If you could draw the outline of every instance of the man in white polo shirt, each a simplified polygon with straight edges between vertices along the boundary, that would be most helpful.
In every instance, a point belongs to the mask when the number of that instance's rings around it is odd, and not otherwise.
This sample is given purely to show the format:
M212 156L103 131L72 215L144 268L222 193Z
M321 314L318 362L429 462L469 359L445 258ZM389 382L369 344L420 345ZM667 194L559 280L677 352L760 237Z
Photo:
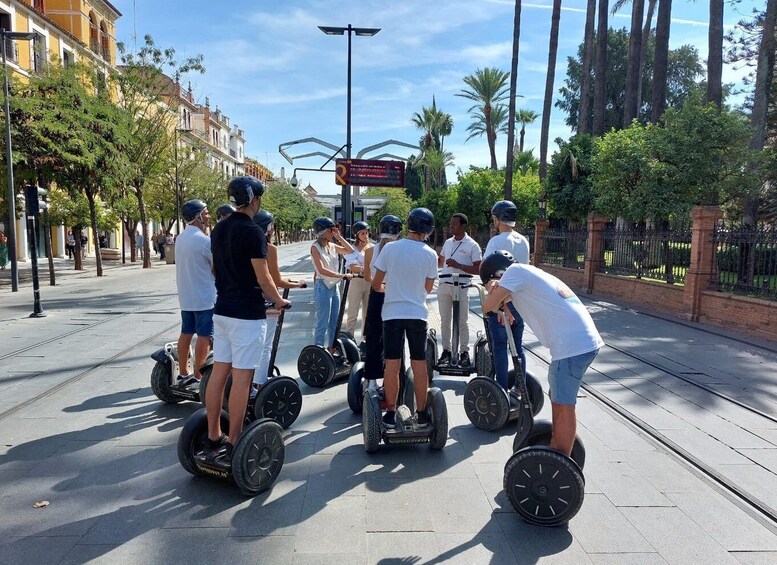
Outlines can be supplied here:
M477 275L482 257L481 247L466 233L468 222L467 216L461 213L456 213L451 218L449 228L452 235L444 244L438 259L438 266L442 267L440 281L437 292L439 309L441 320L441 336L443 351L437 364L450 364L455 361L459 366L466 367L471 365L469 354L469 328L468 324L469 300L467 290L455 289L452 278L443 276L456 273L462 275ZM459 324L459 344L451 344L454 293L458 290L460 295ZM470 280L465 277L462 282Z

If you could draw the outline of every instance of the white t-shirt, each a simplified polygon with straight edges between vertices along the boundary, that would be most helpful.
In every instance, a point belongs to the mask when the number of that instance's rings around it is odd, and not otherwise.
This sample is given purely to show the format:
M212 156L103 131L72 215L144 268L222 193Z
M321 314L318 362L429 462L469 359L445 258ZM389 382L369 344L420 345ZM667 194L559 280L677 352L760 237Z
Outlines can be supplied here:
M511 231L501 233L491 238L488 243L484 255L486 257L497 251L503 250L511 253L518 263L526 264L530 264L530 246L526 237L515 231Z
M194 226L187 226L175 240L175 254L176 276L180 308L185 311L202 311L214 308L216 293L210 238L198 228Z
M426 320L428 315L426 304L427 291L425 287L426 279L437 279L437 254L423 242L410 239L402 239L385 245L374 262L375 269L384 272L385 296L382 312L382 320L401 319L409 319Z
M559 279L533 266L515 263L507 269L498 284L512 293L513 304L524 320L531 328L541 343L548 348L554 361L586 353L601 348L604 344L589 313L578 297Z
M466 234L461 240L457 240L453 237L446 240L443 246L440 254L444 257L443 265L440 274L451 274L455 273L462 274L467 274L463 270L447 266L444 261L448 259L453 259L462 265L469 266L482 259L482 253L479 245L470 236Z

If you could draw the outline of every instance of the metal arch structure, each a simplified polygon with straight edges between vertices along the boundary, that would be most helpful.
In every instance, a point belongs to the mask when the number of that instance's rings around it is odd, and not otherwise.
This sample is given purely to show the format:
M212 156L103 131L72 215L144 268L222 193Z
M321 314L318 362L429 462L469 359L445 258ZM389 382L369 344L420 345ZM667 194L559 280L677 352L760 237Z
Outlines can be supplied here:
M344 151L345 146L338 146L315 137L308 137L302 139L281 143L278 147L279 152L292 166L294 158L301 158L319 155L331 158L339 154L345 159L346 155ZM316 143L329 149L335 153L332 155L326 154L319 152L315 152L301 155L293 156L288 155L285 149L292 146L305 143Z
M419 150L419 146L400 141L391 139L364 148L357 154L356 158L361 159L365 155L370 152L383 147L391 145L395 145L410 148L415 150ZM410 160L407 158L403 158L390 154L385 153L373 158L378 159L384 156L394 157L406 161Z

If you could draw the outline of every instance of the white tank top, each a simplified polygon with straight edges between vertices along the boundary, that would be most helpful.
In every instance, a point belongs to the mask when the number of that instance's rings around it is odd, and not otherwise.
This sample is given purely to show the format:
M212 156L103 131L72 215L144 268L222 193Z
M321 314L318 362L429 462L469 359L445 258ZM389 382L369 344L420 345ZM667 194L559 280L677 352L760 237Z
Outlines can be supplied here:
M373 249L374 249L372 256L370 267L371 276L373 279L376 275L376 270L375 266L377 258L381 250L382 244L383 243L379 243L374 245Z
M328 251L333 247L327 244L327 252L318 241L313 244L313 245L319 252L321 262L324 268L334 272L338 272L338 258L337 253L331 254ZM341 279L324 275L319 272L314 263L314 268L318 277L325 283L327 287L332 288L339 283Z

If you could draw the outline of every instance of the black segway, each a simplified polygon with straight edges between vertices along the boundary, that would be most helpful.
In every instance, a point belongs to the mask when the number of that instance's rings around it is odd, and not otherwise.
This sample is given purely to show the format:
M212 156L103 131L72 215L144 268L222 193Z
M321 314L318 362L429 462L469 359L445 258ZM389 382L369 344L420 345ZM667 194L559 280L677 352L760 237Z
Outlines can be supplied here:
M185 470L195 476L209 476L233 481L244 495L254 496L270 488L277 478L284 463L285 451L281 425L268 418L262 418L247 425L234 448L232 459L229 463L221 456L210 462L206 457L204 451L207 442L208 428L206 408L201 408L187 419L179 437L177 448L179 461ZM229 415L222 409L221 416L221 426L224 431L229 428Z
M448 433L448 417L447 408L442 391L435 387L429 389L427 395L427 408L431 413L431 424L420 427L413 419L414 389L406 386L403 396L399 396L404 403L396 408L394 429L387 429L383 423L381 406L384 399L380 393L380 389L372 391L368 389L363 392L362 420L364 448L367 453L377 452L381 441L387 445L429 443L431 450L441 450L446 445ZM409 366L405 372L405 384L415 382Z
M350 374L352 366L361 360L359 349L355 341L346 334L340 334L350 283L350 279L345 279L341 299L336 328L334 334L332 347L337 349L337 354L333 355L327 347L316 345L309 345L303 348L299 356L297 364L298 372L303 381L311 387L322 388L328 385L334 380L345 378Z
M442 375L459 376L468 376L473 373L484 375L490 375L492 371L492 364L486 336L479 333L474 348L474 359L469 366L461 366L453 354L450 363L439 364L437 361L438 357L438 352L436 331L430 328L427 338L426 360L429 377L429 382L432 382L433 374L435 370ZM458 349L460 330L459 326L460 302L460 292L467 292L468 288L474 286L471 282L473 275L467 274L452 273L439 275L442 284L451 284L454 288L452 322L452 337L451 344L454 349ZM441 279L452 279L450 283L445 282Z
M199 382L185 387L174 383L176 375L180 374L180 368L178 360L177 342L169 342L150 356L156 361L151 374L151 388L158 399L169 404L175 404L185 400L199 402L201 398ZM211 374L213 362L213 354L210 350L204 364L200 369L203 381ZM194 363L193 353L190 349L190 357Z
M521 372L516 372L520 394L517 421L517 432L513 447L520 446L507 461L504 470L503 487L514 509L528 523L543 526L558 526L566 523L575 516L583 504L585 482L582 469L584 462L584 447L577 436L571 458L549 447L552 425L548 422L534 422L531 398ZM518 352L511 331L507 328L508 343L514 364L519 359Z
M288 376L282 376L275 363L285 315L287 308L280 309L280 314L276 325L272 343L271 356L268 368L268 381L260 387L258 391L252 388L245 417L248 422L265 418L271 419L286 429L298 418L302 405L302 393L296 380ZM229 375L225 388L223 406L226 411L233 378ZM206 378L204 374L200 387L203 405L205 403L205 397L210 375ZM289 288L283 290L282 299L287 299L289 295Z
M478 373L476 377L470 380L464 394L464 405L465 411L471 423L483 430L492 431L500 429L507 423L518 419L520 412L520 404L519 399L505 391L495 378L493 370L491 374ZM544 396L540 382L532 374L526 373L525 381L532 409L532 416L538 415L544 404ZM515 382L517 372L522 370L522 364L519 355L512 355L514 369L509 372L508 384L512 387ZM487 342L492 342L487 320L487 314L483 312L484 329ZM485 288L481 285L472 285L477 287L480 297L481 305L485 303L486 297ZM513 337L510 326L505 315L502 321L512 341ZM483 355L493 356L490 347L485 347ZM493 367L493 360L488 364Z

